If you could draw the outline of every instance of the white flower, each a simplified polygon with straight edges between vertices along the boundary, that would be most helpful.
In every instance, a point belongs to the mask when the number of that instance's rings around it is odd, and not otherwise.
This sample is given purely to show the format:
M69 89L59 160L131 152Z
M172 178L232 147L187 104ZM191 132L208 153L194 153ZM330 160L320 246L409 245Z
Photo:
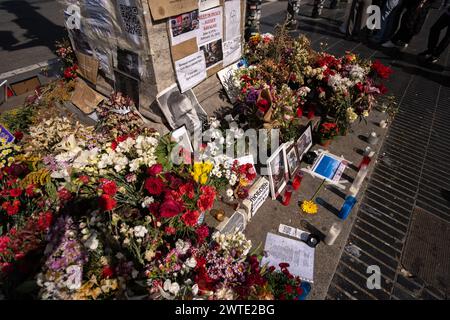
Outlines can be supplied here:
M66 270L67 274L69 275L65 283L68 289L72 290L76 290L80 288L82 283L82 269L80 266L76 265L70 265Z
M148 232L148 230L143 226L136 226L132 229L134 230L134 235L139 238L143 238Z
M99 242L97 238L97 234L95 233L93 233L88 239L85 243L85 246L91 250L93 251L97 249L99 244Z
M224 118L227 122L231 122L235 120L234 119L231 114L229 114L224 117Z
M212 128L216 129L220 127L220 122L221 121L215 120L211 122L211 128Z
M192 268L190 269L194 268L196 268L194 267L198 264L197 263L194 257L190 257L192 258L187 259L185 263L187 267Z
M194 296L198 294L199 289L197 284L196 283L193 287L192 285L192 292Z
M133 269L132 274L132 278L134 279L138 276L139 272L135 269Z
M180 287L178 283L175 282L170 285L169 292L176 296L180 290Z
M234 194L234 192L230 187L226 192L227 196L231 198Z
M146 208L146 207L154 202L154 198L152 197L145 197L144 200L141 205L143 207L141 208Z

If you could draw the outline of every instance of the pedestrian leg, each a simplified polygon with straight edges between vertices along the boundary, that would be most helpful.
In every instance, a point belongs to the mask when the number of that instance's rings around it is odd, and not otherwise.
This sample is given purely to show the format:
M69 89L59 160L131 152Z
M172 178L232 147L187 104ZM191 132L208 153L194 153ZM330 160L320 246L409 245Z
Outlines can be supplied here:
M322 12L324 5L325 0L315 0L314 2L314 6L312 14L312 17L315 18L319 17L322 13Z
M297 17L299 13L299 8L301 1L299 0L288 0L288 5L287 10L286 21L288 29L297 29L298 24Z

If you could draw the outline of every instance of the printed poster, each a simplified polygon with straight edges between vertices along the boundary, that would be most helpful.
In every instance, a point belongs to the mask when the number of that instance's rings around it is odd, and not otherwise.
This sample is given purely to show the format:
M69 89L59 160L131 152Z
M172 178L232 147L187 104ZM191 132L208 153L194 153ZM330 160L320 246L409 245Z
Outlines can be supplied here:
M218 7L210 10L204 11L199 13L199 20L200 30L198 34L197 41L197 45L201 46L206 43L216 40L222 39L223 22L222 17L223 12L222 7Z
M198 84L202 81L207 78L205 56L202 50L179 60L175 61L175 68L178 80L180 87L182 93L192 88Z
M199 31L199 14L198 9L190 12L186 13L170 18L169 23L169 27L172 47L193 38L197 38Z
M199 0L199 10L202 11L207 10L209 9L220 5L220 0Z
M118 0L117 4L118 6L118 10L121 23L121 30L123 35L132 43L138 48L142 48L145 34L143 28L144 26L143 17L139 3L137 0Z
M229 1L226 1L224 5L225 25L225 41L231 41L237 37L241 37L241 2L238 0L233 0Z

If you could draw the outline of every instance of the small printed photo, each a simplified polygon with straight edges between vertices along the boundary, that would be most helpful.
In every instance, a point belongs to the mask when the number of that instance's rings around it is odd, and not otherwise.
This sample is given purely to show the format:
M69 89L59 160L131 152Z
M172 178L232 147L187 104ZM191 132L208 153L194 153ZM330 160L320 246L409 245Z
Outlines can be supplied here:
M172 42L173 45L180 43L196 36L195 32L199 30L198 10L194 10L194 11L173 17L169 20Z
M301 161L303 157L308 151L312 146L312 127L309 123L306 129L297 141L296 144L298 156L300 160Z
M140 78L139 71L139 57L137 53L124 49L117 48L117 68L121 71L133 77L138 79Z
M283 190L287 183L289 173L288 172L288 167L285 151L285 146L283 145L277 149L267 161L269 177L269 180L271 188L272 199L276 200L276 198Z
M294 144L292 144L287 150L287 159L290 176L292 178L293 178L300 167L301 165L299 157L297 155L296 149Z
M200 47L201 50L205 53L206 67L208 69L214 66L223 60L222 40L220 39L206 44Z
M116 70L114 73L115 79L115 90L122 93L122 94L127 96L132 99L137 109L139 106L139 81L129 76L128 76L121 72Z
M178 86L175 84L170 87L159 94L158 93L157 100L158 104L166 119L173 130L184 126L191 136L197 131L202 129L203 124L207 119L207 113L201 106L192 90L189 90L183 93L180 92Z

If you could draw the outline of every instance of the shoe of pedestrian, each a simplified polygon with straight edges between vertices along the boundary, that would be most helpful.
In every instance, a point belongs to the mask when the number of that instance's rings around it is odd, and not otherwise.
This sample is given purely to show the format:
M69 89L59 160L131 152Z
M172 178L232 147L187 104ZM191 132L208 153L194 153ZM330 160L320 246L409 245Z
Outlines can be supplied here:
M431 56L431 52L428 50L426 50L418 54L419 57L422 57L427 59L428 58Z
M440 57L438 57L431 55L426 59L426 62L434 64L438 62L439 58Z
M395 44L390 40L386 42L381 45L382 47L387 48L393 48L397 47L396 44Z
M400 49L406 49L408 47L408 43L403 42L399 40L399 41L394 42L395 46L399 48Z

